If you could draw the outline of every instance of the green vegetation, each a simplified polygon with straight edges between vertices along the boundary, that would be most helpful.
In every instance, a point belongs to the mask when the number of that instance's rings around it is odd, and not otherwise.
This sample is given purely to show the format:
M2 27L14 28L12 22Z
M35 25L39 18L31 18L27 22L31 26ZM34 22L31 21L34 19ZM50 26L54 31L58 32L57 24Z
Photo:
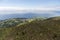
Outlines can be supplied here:
M22 23L20 22L14 26L13 25L11 27L9 26L7 27L0 28L0 40L60 40L60 19L58 17L57 18L56 17L53 17L53 18L48 18L49 19L39 20L37 19L35 20L35 19L34 20L32 19ZM12 21L8 21L8 24L11 22L14 24ZM16 22L13 20L14 22ZM51 20L54 19L54 20ZM56 18L56 19L55 19ZM16 20L16 19L15 19ZM17 19L18 20L18 19ZM57 20L56 20L57 19ZM21 20L20 20L21 21Z
M25 19L13 18L14 19L9 19L1 21L0 22L0 27L10 27L15 26L19 24L24 22L25 20Z

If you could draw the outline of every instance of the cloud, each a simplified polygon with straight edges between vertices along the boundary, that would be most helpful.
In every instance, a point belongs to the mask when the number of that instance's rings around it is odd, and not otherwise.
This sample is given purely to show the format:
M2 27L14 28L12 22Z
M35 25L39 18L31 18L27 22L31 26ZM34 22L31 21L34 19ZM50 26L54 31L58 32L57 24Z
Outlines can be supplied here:
M3 10L1 11L6 10L43 10L41 11L46 10L60 10L60 6L58 7L31 7L33 8L25 7L15 7L11 6L13 7L7 7L9 6L5 7L7 6L3 7L4 6L0 7L0 11Z
M0 14L9 13L7 14L16 13L25 13L29 12L36 13L51 13L49 14L53 13L53 11L59 10L60 12L60 7L36 7L34 8L35 7L31 8L24 7L26 8L22 7L8 7L4 6L6 7L0 7Z

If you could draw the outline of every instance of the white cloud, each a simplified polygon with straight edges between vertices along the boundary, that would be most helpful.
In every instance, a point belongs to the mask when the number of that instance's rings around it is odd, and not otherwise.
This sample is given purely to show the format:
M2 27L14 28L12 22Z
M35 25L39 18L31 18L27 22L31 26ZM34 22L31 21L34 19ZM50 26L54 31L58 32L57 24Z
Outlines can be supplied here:
M54 13L52 11L60 10L60 7L42 7L30 8L18 7L0 7L0 14L9 13L7 14L16 13L23 13L27 12L40 13L46 13L44 12L49 13L47 12L52 13Z
M60 9L60 7L36 7L34 8L35 7L31 8L24 7L26 8L22 7L8 7L4 6L6 7L0 7L0 11L3 10L43 10L41 11L46 10L46 11L49 10L56 10Z

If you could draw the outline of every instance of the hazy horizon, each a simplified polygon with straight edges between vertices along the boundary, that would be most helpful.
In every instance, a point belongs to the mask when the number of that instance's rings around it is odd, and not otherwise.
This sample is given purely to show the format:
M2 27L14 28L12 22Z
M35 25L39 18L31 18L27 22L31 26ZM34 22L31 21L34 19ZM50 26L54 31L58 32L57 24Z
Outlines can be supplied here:
M0 15L3 14L1 15L10 14L25 14L30 12L36 14L52 14L54 16L60 16L60 0L0 0Z

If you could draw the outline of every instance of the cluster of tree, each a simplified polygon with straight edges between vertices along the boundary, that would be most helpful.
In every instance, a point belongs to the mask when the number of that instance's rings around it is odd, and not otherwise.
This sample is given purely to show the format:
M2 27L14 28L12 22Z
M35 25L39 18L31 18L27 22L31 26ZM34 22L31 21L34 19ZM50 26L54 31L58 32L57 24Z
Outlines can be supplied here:
M56 20L48 19L44 19L46 20L35 20L31 22L26 22L28 23L23 25L12 27L14 26L7 28L0 28L0 39L3 40L60 40L60 19ZM11 22L11 21L10 20L10 22ZM13 21L12 20L12 22L13 22ZM16 20L16 22L17 22L17 21Z
M8 19L10 20L6 20L0 21L0 27L10 27L15 26L19 24L25 22L21 20L23 19Z

